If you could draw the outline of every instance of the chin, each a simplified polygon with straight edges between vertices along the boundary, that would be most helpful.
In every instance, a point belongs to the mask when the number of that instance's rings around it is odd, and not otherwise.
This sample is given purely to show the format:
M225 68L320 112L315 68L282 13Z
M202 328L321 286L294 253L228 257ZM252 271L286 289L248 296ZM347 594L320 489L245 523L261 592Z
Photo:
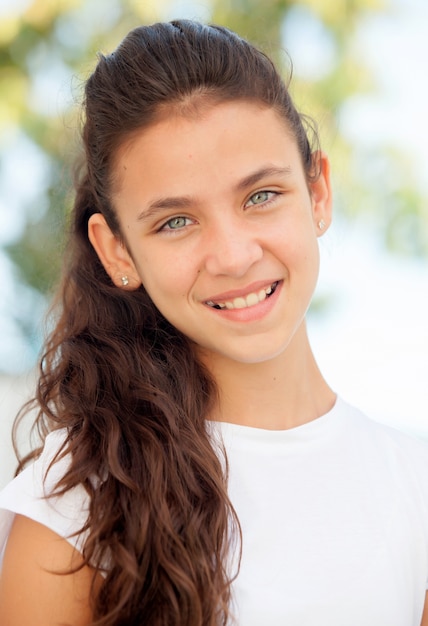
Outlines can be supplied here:
M269 348L264 345L262 349L252 348L221 353L222 357L230 361L243 364L252 365L267 363L276 359L285 353L288 345L277 346Z

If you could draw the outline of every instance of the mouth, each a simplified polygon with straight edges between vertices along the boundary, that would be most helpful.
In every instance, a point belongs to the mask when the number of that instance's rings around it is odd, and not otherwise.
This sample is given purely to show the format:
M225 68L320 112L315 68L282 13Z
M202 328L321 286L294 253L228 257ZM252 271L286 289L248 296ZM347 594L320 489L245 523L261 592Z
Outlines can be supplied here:
M271 296L275 291L280 281L276 281L267 287L251 293L244 297L239 297L223 302L215 302L211 300L205 302L206 305L217 310L227 310L242 309L255 306Z

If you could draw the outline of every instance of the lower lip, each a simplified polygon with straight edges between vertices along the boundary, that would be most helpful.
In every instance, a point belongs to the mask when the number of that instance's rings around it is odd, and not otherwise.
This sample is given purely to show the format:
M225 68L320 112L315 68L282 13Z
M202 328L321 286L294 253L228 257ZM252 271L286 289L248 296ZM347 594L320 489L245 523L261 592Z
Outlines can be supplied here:
M240 309L217 309L212 307L208 307L211 312L220 316L221 318L237 322L249 322L258 321L268 315L275 305L283 285L283 281L279 281L275 290L271 295L261 302L253 306Z

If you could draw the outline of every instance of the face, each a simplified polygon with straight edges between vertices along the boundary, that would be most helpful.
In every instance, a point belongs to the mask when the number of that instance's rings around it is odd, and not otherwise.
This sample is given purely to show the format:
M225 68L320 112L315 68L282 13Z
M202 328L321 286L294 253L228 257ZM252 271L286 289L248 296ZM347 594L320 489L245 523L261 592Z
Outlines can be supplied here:
M116 163L117 187L113 200L127 248L114 239L99 214L90 225L90 237L110 275L120 287L119 274L130 275L130 288L143 284L156 306L169 321L194 342L206 361L219 357L244 363L262 362L284 353L304 320L317 280L319 261L317 236L321 233L318 225L321 219L328 225L330 218L330 192L326 157L321 156L322 172L318 182L308 185L295 141L282 120L273 110L242 101L215 105L197 117L171 116L142 131L120 150Z

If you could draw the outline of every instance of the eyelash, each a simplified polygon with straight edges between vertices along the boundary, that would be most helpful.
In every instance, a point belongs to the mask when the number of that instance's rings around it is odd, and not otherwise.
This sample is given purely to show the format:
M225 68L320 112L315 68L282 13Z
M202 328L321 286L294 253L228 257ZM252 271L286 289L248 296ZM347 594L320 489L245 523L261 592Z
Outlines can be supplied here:
M265 206L269 204L275 200L281 193L269 190L261 190L254 193L249 197L244 206L246 208L249 206L257 207L258 206ZM185 224L181 227L177 228L169 228L168 225L175 220L179 220L181 219L191 223L191 219L180 215L178 215L173 217L168 220L159 228L158 232L169 232L171 233L180 231L189 224ZM256 203L249 205L250 200L256 196L262 194L267 194L268 198L260 203Z
M281 193L269 190L259 190L251 195L248 199L244 206L247 208L249 206L255 207L258 206L265 206L276 200L276 199L280 194ZM264 201L258 203L250 204L250 200L256 196L262 194L267 194L268 198Z
M169 233L177 232L181 231L184 227L188 225L188 223L193 221L189 218L184 216L178 215L169 219L159 228L158 232L171 232ZM177 228L169 228L168 225L172 222L176 220L180 220L181 219L188 222L181 227Z

